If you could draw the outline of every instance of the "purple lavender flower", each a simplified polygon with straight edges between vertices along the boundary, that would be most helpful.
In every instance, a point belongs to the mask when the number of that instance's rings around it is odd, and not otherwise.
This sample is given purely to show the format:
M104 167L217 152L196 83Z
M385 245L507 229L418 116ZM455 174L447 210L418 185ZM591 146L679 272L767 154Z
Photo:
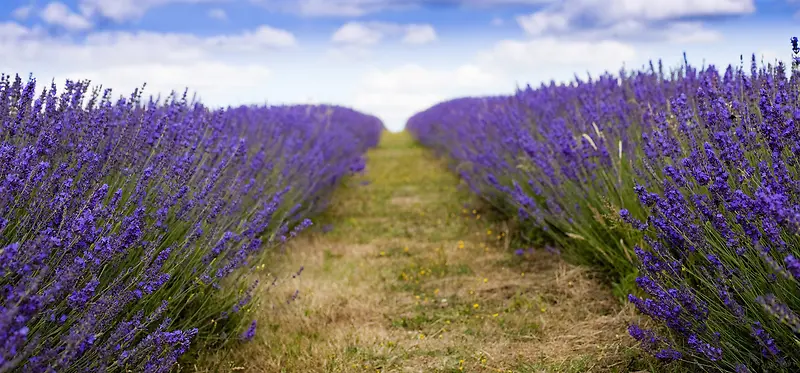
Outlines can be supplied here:
M256 320L253 320L249 327L239 338L243 341L250 341L255 336L257 323Z
M691 334L688 339L687 342L695 351L702 354L711 361L718 361L722 356L722 350L718 347L714 347L710 344L703 341L695 334Z
M785 265L786 263L786 268L792 275L795 279L800 280L800 261L794 255L790 254L784 258Z
M756 339L761 347L761 354L765 357L775 359L782 359L781 355L780 357L781 352L776 345L775 341L761 326L760 322L754 322L751 326L751 336Z

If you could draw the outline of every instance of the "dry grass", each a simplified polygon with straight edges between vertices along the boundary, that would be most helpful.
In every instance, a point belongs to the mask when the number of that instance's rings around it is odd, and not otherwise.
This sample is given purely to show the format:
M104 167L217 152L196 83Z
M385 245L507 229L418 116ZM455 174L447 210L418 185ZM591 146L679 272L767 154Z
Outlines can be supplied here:
M628 371L642 368L624 328L635 316L630 308L625 308L584 269L568 265L549 253L536 251L519 258L512 253L503 224L486 221L477 210L463 204L472 198L458 187L458 181L441 163L413 144L406 134L386 135L380 148L370 152L367 175L351 179L336 193L331 208L315 231L291 243L285 256L277 258L273 265L279 273L291 273L304 266L303 274L272 290L259 316L259 334L249 343L203 358L194 371L297 372L577 372ZM323 234L318 227L331 223L335 230ZM300 296L287 306L285 300L298 289Z

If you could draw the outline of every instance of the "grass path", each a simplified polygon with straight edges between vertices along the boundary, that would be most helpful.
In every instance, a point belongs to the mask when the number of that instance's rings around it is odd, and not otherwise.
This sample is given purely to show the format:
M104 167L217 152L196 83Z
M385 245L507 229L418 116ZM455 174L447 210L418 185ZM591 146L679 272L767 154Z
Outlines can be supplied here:
M277 259L278 273L290 273L304 266L302 274L273 289L259 314L259 333L252 342L221 352L201 364L206 371L284 372L546 372L629 371L636 357L624 328L633 315L582 269L567 265L544 250L526 254L524 260L514 255L500 223L493 223L465 204L473 200L467 191L458 188L459 180L425 150L416 146L407 134L385 134L379 147L369 153L367 174L349 179L337 192L329 209L313 231L292 242L285 255ZM286 298L299 289L298 298L287 305ZM321 228L329 223L334 228L325 234Z

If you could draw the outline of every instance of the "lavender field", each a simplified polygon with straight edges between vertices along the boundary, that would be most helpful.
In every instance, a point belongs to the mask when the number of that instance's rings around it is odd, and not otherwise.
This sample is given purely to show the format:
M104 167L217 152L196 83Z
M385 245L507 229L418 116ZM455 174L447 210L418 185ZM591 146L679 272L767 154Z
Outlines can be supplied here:
M661 63L641 71L622 71L564 85L529 86L510 96L463 98L441 103L409 119L408 128L418 140L452 158L452 167L475 192L519 223L521 241L550 243L568 261L597 268L640 313L651 318L648 329L632 323L627 332L661 363L678 362L693 370L749 372L796 371L800 368L800 257L797 236L800 226L799 153L800 131L800 51L797 37L791 39L793 65L758 66L754 56L748 69L736 65L695 67L688 64L666 72Z
M0 77L0 113L2 120L0 218L0 289L0 372L90 372L113 371L168 372L192 348L220 348L233 341L251 338L258 328L251 315L258 299L259 282L252 276L270 265L262 259L312 224L309 218L325 208L332 190L344 176L364 169L364 151L376 145L383 126L377 118L336 106L291 106L245 107L212 110L178 95L163 99L143 99L140 91L116 100L110 90L90 92L88 83L68 81L64 87L37 87L36 80Z
M403 133L387 133L380 118L342 106L318 104L211 107L180 94L154 98L141 89L125 95L81 81L42 85L33 77L0 76L0 372L591 372L800 372L800 46L791 38L792 64L760 64L755 57L726 66L661 63L573 81L521 87L507 95L458 98L442 102L411 116Z

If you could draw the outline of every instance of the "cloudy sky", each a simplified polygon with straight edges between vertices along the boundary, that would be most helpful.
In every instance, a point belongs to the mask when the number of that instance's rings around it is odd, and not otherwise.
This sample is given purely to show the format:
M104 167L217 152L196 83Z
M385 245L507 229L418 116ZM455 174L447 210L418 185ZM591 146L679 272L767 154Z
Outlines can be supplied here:
M763 56L765 60L789 59L789 36L800 35L800 0L289 0L67 0L57 1L1 0L0 5L0 73L33 74L42 83L67 79L89 79L125 95L146 81L149 94L189 88L211 106L222 106L255 103L290 103L323 102L349 106L381 117L389 129L400 130L409 116L440 101L454 97L512 92L517 84L570 80L576 74L618 71L621 66L639 67L651 59L662 58L669 67L680 63L685 50L691 63L738 64L740 54Z

